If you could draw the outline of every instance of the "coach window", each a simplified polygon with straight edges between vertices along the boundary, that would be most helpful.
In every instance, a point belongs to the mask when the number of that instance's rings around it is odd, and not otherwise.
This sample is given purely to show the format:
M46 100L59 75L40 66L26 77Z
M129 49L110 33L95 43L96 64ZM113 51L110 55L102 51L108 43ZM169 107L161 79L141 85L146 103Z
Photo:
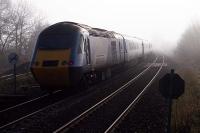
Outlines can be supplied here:
M123 42L122 44L119 40L119 45L121 50L125 49L123 47Z
M90 57L89 44L89 39L85 39L84 44L84 52L85 50L87 64L90 64L91 60Z
M84 39L84 51L87 52L87 41L88 40Z

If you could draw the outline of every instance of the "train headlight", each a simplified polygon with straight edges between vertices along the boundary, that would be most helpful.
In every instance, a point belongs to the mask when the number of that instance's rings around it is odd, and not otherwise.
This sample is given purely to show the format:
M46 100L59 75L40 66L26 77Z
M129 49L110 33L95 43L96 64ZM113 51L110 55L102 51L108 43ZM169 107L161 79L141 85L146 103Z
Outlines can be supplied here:
M71 65L75 64L74 63L71 59L68 64Z
M61 65L62 64L63 65L67 65L67 61L62 61Z

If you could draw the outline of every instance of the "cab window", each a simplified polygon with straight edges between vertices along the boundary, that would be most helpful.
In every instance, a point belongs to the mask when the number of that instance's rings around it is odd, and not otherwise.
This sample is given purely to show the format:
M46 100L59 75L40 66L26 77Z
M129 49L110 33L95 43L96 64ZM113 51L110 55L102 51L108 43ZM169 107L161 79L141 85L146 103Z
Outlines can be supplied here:
M80 37L80 44L79 42L80 45L78 47L78 54L81 54L82 52L84 41L84 39L82 35Z

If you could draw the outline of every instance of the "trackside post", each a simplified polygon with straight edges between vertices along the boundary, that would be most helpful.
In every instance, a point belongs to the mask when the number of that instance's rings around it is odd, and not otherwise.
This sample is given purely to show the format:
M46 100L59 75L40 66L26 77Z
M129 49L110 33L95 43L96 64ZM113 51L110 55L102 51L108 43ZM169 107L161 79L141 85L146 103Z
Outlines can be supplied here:
M167 99L168 105L168 118L167 133L171 133L171 113L173 101L173 99L176 99L184 93L185 83L184 81L178 74L174 73L174 69L171 69L171 73L166 74L165 76L160 79L159 84L159 89L162 95Z
M8 55L8 59L9 63L13 65L13 69L14 83L14 94L16 94L16 64L18 60L19 57L18 56L16 53L11 53Z

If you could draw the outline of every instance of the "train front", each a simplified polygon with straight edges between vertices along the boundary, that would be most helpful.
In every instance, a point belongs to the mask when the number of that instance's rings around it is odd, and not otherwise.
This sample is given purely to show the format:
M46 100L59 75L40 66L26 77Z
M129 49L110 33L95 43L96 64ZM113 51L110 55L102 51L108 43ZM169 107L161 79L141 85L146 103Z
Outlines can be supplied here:
M80 36L79 27L64 23L59 23L49 27L42 32L41 33L38 38L34 53L32 58L31 65L31 70L34 77L41 87L50 90L61 89L66 88L70 86L75 82L74 80L78 80L80 79L75 79L81 74L81 70L76 70L78 69L72 70L75 68L74 66L76 62L77 54L76 54L80 44ZM71 73L73 70L73 74ZM73 81L72 80L73 77Z

